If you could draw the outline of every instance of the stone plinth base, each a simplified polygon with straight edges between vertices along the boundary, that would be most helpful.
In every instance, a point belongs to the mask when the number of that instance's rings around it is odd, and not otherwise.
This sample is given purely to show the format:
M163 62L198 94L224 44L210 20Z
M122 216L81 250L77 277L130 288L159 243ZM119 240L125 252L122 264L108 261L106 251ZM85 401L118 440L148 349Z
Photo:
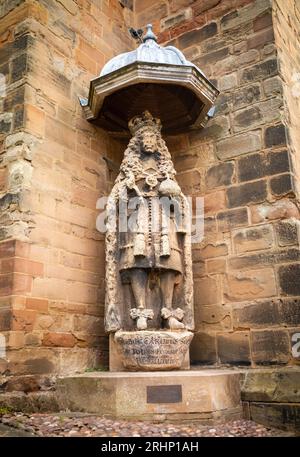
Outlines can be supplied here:
M276 367L253 369L245 370L242 374L241 393L245 418L250 419L270 427L280 428L284 430L300 433L300 366L292 367Z
M227 370L209 369L196 371L158 372L97 372L59 378L57 387L58 401L61 408L73 411L88 412L115 418L158 420L197 419L207 423L219 420L235 419L241 417L241 407L240 376L239 372Z
M181 331L167 330L145 330L143 331L119 331L114 334L110 334L110 371L163 371L183 369L189 369L189 347L194 333L185 330Z

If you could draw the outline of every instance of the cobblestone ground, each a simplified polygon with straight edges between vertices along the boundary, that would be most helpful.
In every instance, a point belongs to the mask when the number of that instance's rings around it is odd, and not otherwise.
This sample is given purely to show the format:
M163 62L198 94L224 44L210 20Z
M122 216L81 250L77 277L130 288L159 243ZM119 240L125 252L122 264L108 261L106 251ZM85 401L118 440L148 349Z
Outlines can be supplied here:
M290 436L292 435L278 430L267 428L252 421L240 420L212 426L202 425L196 422L184 423L158 423L123 421L117 421L104 418L98 416L74 414L70 415L60 414L55 415L45 414L35 414L29 415L18 413L5 415L0 418L0 436L21 436L25 432L38 436L89 437L199 437L260 437L283 436ZM5 435L5 433L12 433L9 435Z
M0 424L0 438L5 437L22 437L35 436L31 433L29 433L25 431L19 430L15 428L8 426Z

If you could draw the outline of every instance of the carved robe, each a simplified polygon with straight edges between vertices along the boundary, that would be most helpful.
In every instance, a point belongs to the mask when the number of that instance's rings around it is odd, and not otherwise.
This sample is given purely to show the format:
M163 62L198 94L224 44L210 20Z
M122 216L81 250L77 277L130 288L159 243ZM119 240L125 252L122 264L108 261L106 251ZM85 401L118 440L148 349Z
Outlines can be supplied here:
M182 265L183 249L183 227L179 232L176 224L174 203L168 207L168 201L177 203L176 211L183 211L184 202L180 194L176 198L171 195L164 195L166 207L163 207L159 198L162 196L159 190L162 182L166 179L159 171L155 162L155 158L151 157L147 164L144 164L144 172L139 176L137 176L136 183L141 199L138 203L138 196L135 189L128 189L128 199L133 199L139 204L134 215L137 215L136 222L135 231L119 232L119 240L120 256L119 267L120 271L126 270L131 268L164 269L172 270L178 273L182 273L183 269ZM131 212L128 217L133 217Z

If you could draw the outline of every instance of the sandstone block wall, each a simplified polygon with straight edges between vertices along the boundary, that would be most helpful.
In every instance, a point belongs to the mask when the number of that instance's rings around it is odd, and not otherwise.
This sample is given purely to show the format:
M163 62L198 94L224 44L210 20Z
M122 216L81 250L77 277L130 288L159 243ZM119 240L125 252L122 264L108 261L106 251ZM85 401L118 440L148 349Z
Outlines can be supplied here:
M300 2L296 0L280 1L275 0L273 4L273 15L275 39L277 48L281 75L283 84L285 111L285 122L289 129L289 144L291 155L295 186L299 195L300 185L299 177L300 173L300 160L299 156L300 138L300 57L299 53L300 39L299 35L300 23Z
M50 386L53 374L69 373L105 365L107 361L107 339L104 333L103 315L104 297L104 250L103 235L96 230L96 199L108 193L109 186L121 157L122 147L107 136L104 132L84 120L77 96L87 96L90 79L98 75L104 63L114 55L131 48L132 43L126 27L132 12L117 1L30 0L1 2L0 60L1 86L0 145L0 212L1 224L0 239L0 332L6 337L7 361L1 360L1 387L7 390L33 390Z

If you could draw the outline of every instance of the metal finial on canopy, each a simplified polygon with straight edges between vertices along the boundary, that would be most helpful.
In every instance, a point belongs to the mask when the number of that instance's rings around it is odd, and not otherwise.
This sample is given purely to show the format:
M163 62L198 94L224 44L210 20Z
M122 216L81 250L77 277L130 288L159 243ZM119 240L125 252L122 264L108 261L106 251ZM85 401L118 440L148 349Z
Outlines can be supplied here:
M147 31L144 37L143 36L143 40L144 44L147 40L151 39L155 41L157 41L157 38L152 29L152 24L147 24L146 29L147 27Z

